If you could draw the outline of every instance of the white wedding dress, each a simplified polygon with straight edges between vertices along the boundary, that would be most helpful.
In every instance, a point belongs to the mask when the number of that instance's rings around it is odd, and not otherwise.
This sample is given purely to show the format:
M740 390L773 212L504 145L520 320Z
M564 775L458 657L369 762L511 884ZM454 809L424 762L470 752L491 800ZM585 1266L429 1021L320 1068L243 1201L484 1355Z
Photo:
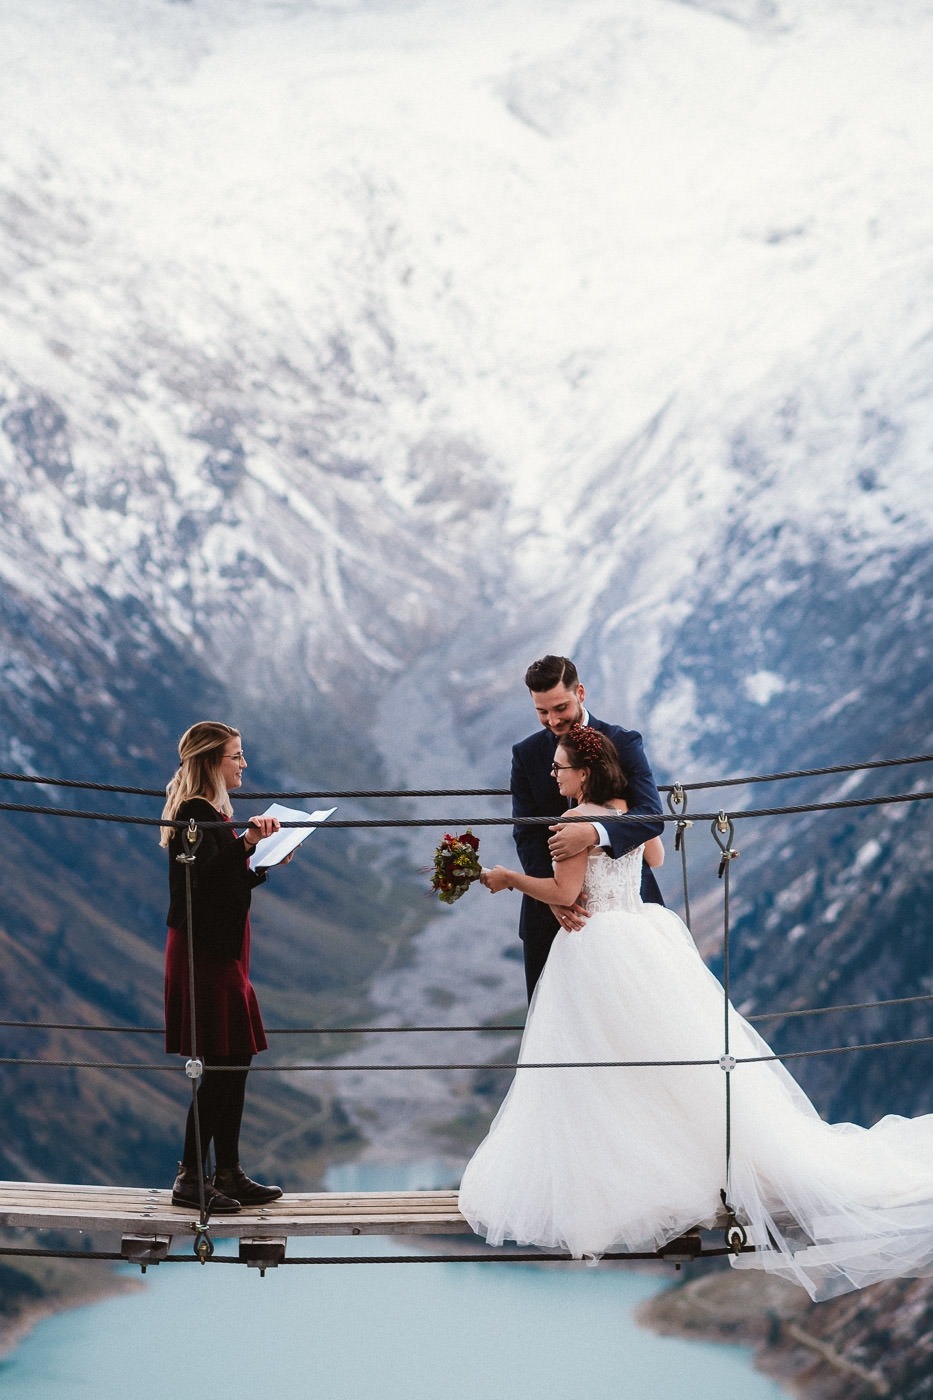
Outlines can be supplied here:
M723 987L705 966L684 924L672 911L640 900L641 849L615 860L598 850L588 860L584 892L591 915L580 932L558 932L532 1000L518 1063L713 1060L712 1066L520 1068L485 1140L466 1167L460 1189L459 1208L475 1232L497 1245L508 1239L595 1259L605 1252L651 1252L695 1226L711 1226L721 1212L720 1192L726 1185L726 1072L718 1065L725 1045ZM731 1139L729 1199L756 1252L731 1258L734 1266L764 1268L803 1285L814 1298L828 1297L887 1278L933 1274L933 1114L910 1120L889 1115L871 1128L825 1123L782 1064L774 1060L731 1070ZM729 1052L736 1058L771 1054L767 1045L748 1023L730 1007Z

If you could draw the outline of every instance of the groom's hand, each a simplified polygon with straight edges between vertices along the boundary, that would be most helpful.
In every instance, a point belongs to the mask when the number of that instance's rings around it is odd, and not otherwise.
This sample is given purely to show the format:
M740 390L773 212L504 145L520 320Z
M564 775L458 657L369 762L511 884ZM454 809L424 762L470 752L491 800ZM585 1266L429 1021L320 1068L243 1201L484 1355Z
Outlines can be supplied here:
M571 906L549 905L551 911L562 928L568 931L577 931L583 927L585 921L590 915L584 904L578 902Z
M590 823L574 822L553 826L549 828L554 834L550 838L548 844L552 861L563 861L597 845L598 837L594 826Z

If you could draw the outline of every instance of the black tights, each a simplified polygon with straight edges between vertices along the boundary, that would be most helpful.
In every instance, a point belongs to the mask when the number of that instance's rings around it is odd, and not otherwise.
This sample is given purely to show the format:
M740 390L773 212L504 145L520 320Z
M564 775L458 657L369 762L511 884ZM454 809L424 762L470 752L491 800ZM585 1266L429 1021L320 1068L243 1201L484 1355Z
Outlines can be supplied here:
M239 1162L239 1135L244 1103L247 1076L252 1056L213 1055L203 1057L205 1068L197 1094L202 1155L205 1160L213 1140L217 1169L228 1169ZM193 1101L188 1110L182 1166L192 1171L197 1171L197 1149ZM210 1070L219 1066L232 1066L214 1074Z

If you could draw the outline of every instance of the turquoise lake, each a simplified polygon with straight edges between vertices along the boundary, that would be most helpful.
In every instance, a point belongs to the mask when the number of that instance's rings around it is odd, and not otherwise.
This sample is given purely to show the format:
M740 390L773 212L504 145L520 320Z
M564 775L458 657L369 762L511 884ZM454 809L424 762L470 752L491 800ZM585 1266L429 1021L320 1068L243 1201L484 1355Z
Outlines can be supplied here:
M122 1270L138 1284L131 1292L47 1318L0 1365L0 1389L5 1400L124 1400L131 1395L160 1400L198 1395L209 1400L308 1400L468 1400L506 1395L511 1400L740 1400L786 1400L786 1392L753 1370L748 1350L659 1337L635 1324L633 1309L677 1277L635 1272L621 1265L463 1263L284 1265L265 1274L217 1258L209 1263L161 1264L142 1276L136 1267ZM370 1238L290 1239L290 1257L381 1256L426 1252L420 1244ZM375 1179L351 1168L331 1189L371 1188ZM223 1244L217 1254L233 1257L236 1246ZM404 1183L387 1181L384 1168L376 1174L383 1187Z

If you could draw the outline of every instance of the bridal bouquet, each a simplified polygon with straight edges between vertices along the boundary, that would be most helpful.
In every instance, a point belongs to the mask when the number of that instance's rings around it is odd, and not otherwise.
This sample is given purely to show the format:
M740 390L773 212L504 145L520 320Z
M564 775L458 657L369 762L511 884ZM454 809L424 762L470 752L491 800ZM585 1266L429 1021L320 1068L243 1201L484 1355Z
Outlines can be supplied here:
M469 831L458 836L445 835L436 850L430 889L437 894L440 901L452 904L464 894L471 883L480 877L482 870L477 855L480 840Z

